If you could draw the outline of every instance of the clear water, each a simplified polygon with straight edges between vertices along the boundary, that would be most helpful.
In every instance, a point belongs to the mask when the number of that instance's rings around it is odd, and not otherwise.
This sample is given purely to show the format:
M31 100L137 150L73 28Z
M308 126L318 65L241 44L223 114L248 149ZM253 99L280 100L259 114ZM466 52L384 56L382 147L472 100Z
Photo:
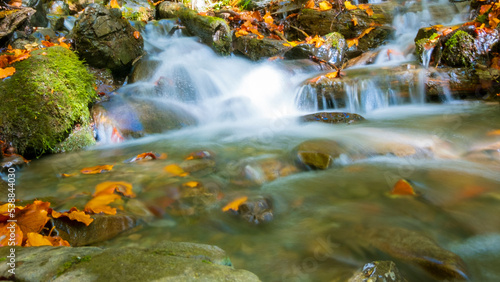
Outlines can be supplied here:
M51 200L56 208L84 204L97 183L105 181L127 181L132 183L140 201L150 209L163 212L142 227L99 245L106 247L135 245L154 246L160 240L186 241L218 245L226 251L236 267L253 271L262 281L345 281L356 269L373 260L394 259L409 281L433 281L427 272L407 261L387 256L387 250L370 242L390 245L391 241L372 234L374 230L392 230L396 227L412 231L435 241L441 248L455 252L463 259L472 281L494 281L499 279L500 210L500 136L489 133L500 125L500 106L475 102L457 102L438 105L424 103L422 89L415 85L408 99L399 100L397 89L388 92L379 90L382 79L358 81L352 88L348 110L364 114L365 122L347 125L299 124L296 117L315 109L297 107L297 99L302 81L318 74L301 65L276 62L254 63L238 58L220 58L193 39L166 35L171 24L148 26L144 35L148 52L163 63L150 79L122 87L117 95L180 107L194 113L199 125L114 144L96 146L82 152L47 156L33 162L19 173L18 196L22 199L42 198ZM324 171L300 171L295 167L293 149L302 142L315 139L330 139L343 144L345 151L335 162L335 167ZM272 202L274 219L266 224L255 225L220 210L231 200L243 196L256 199L263 197ZM168 176L163 169L166 165L182 163L188 154L199 150L209 150L215 153L215 170L207 174L192 174L184 178ZM411 181L419 195L415 197L392 198L388 195L396 181L403 178ZM84 167L114 163L114 169L108 173L61 178L58 174L77 172ZM150 151L169 154L167 159L131 164L122 162L138 154ZM197 181L205 188L200 196L180 198L176 196L187 181ZM175 87L155 88L155 83L163 78L171 79ZM276 170L290 170L290 175L278 177ZM405 252L411 246L395 246Z

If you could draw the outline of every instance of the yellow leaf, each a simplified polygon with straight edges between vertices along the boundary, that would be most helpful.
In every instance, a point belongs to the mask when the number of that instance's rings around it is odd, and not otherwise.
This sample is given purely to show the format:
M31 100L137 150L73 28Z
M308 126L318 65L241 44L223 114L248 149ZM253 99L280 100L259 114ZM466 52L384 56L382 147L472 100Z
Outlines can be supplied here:
M332 9L332 5L329 2L323 1L319 3L319 7L320 11L326 11Z
M195 181L190 181L185 183L182 185L190 188L195 188L199 186L200 184L199 182Z
M351 22L352 21L354 26L357 26L358 22L357 18L354 16L351 18Z
M354 45L358 46L358 38L353 38L355 39L348 39L346 40L348 47L349 48L350 48Z
M225 212L230 210L237 211L239 206L245 202L246 202L248 198L246 196L235 199L222 208L222 212L223 210Z
M250 34L245 30L243 29L240 29L235 32L235 36L238 37Z
M132 190L133 187L131 183L126 182L122 181L104 181L106 182L99 183L96 187L93 196L96 197L101 195L112 194L115 192L118 192L127 197L134 198L136 195Z
M263 17L265 23L270 25L271 24L273 23L273 19L269 11L267 11L265 15Z
M104 195L98 196L92 199L86 204L84 209L86 212L97 213L103 213L112 215L116 214L116 208L113 208L107 205L122 197L116 194L107 194L109 195Z
M371 16L373 15L373 11L368 4L359 4L358 7L363 10L369 15L367 16Z
M5 68L0 68L0 79L2 79L10 76L15 73L15 68L13 67L9 67Z
M52 246L52 243L48 240L42 235L37 233L31 232L27 233L27 238L26 246Z
M69 211L61 213L54 210L51 210L51 216L54 218L64 217L68 217L69 219L84 223L84 224L88 226L89 224L93 222L94 219L91 218L90 215L86 214L82 211L77 211L79 210L75 207L74 207L69 210Z
M336 70L335 72L331 72L325 75L325 77L329 78L332 79L330 78L334 78L338 77L338 73Z
M353 5L352 5L350 1L345 1L344 4L346 8L346 9L351 10L357 9L357 6Z
M500 129L496 130L493 130L488 132L487 135L488 136L493 136L500 135Z
M83 174L98 174L103 172L112 170L113 166L114 165L104 165L100 166L88 167L82 169L80 172Z
M164 171L165 171L172 176L178 176L183 177L188 175L188 173L183 170L179 165L175 164L170 164L172 165L166 165L168 166L164 167Z

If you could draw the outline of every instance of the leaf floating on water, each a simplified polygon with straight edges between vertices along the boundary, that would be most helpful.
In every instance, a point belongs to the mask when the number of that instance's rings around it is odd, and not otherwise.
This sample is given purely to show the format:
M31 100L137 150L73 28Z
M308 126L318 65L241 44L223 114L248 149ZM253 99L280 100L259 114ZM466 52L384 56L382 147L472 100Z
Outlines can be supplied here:
M73 177L74 176L79 175L76 173L69 174L65 173L61 173L59 176L63 178Z
M238 198L232 201L222 208L222 211L225 212L230 210L237 211L238 211L239 206L247 201L248 197L247 196L243 196L243 197Z
M394 186L392 191L391 192L392 195L408 195L415 196L416 194L411 184L407 181L403 179L400 179Z
M188 175L188 173L183 170L179 165L175 164L170 164L172 165L166 165L168 166L164 167L164 171L173 176L177 176L184 177Z
M72 207L69 211L60 213L54 210L51 210L51 215L53 218L66 217L72 220L73 220L84 223L87 226L95 220L91 218L89 214L87 214L83 211L79 211L76 207Z
M136 197L136 195L132 190L133 187L131 183L126 182L122 181L107 181L98 184L95 189L95 191L93 195L95 197L103 195L115 194L113 193L117 192L124 196L132 198Z
M124 161L124 163L128 163L140 161L146 161L158 159L166 159L167 157L167 155L163 153L164 154L159 155L151 152L146 152L148 153L142 153L134 157Z
M200 183L196 181L190 181L185 183L182 185L190 188L195 188L201 185L200 184Z
M108 195L104 195L98 196L92 199L86 204L84 209L86 212L95 213L103 213L111 215L115 215L117 211L116 212L116 208L114 208L107 205L122 197L119 196L121 195L114 194L110 194Z
M98 174L107 171L111 171L113 167L113 165L104 165L100 166L88 167L82 169L80 172L83 174Z
M357 18L354 16L352 16L351 21L352 21L354 26L357 26L358 22Z

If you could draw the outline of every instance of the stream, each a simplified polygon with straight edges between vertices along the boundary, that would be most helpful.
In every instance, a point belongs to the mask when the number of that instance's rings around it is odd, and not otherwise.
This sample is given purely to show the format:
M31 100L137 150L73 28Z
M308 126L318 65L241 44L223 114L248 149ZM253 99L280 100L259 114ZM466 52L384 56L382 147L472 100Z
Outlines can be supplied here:
M120 113L120 131L141 132L140 136L115 143L110 124L99 124L97 130L99 144L82 152L44 156L19 172L17 191L20 199L66 199L78 193L93 193L96 184L105 181L126 181L132 183L138 199L156 216L134 230L96 245L110 248L129 245L152 246L163 240L212 244L226 250L234 266L254 272L262 281L346 281L355 270L374 260L393 260L409 281L441 281L444 273L457 273L455 277L475 281L497 281L500 277L500 134L500 109L498 105L475 101L458 101L443 92L443 103L426 103L424 85L412 85L407 98L402 98L397 89L388 87L384 71L400 66L421 68L413 55L404 52L421 26L450 23L433 18L426 8L430 5L447 5L422 1L422 10L395 16L397 39L382 48L394 50L399 48L401 56L379 56L374 65L343 70L347 76L359 78L345 88L346 100L326 106L302 82L322 74L315 66L299 61L269 61L255 63L236 56L221 58L210 49L178 31L171 36L167 34L176 22L164 20L146 25L143 34L152 68L145 79L124 85L106 103L107 112ZM303 142L328 139L341 144L343 149L327 170L302 170L296 163L295 148ZM321 111L349 112L361 115L367 120L350 124L301 123L297 117ZM182 164L191 153L202 151L211 156L198 164L203 167L184 177L173 177L165 173L164 167L170 164ZM243 196L248 197L248 201L262 204L251 211L252 219L221 210L228 202ZM108 173L61 178L60 173L74 173L85 167L113 163L114 169ZM416 192L416 196L394 196L389 193L399 179L409 180ZM163 121L154 123L166 112L189 125L162 133ZM124 161L144 152L166 153L168 158L146 162L128 163ZM74 197L53 208L63 209L84 204L84 199ZM464 261L447 260L450 251L457 255ZM437 270L426 268L426 262L437 265ZM187 182L196 182L196 188L185 187ZM458 14L450 20L455 23L462 20ZM425 245L431 239L439 248Z

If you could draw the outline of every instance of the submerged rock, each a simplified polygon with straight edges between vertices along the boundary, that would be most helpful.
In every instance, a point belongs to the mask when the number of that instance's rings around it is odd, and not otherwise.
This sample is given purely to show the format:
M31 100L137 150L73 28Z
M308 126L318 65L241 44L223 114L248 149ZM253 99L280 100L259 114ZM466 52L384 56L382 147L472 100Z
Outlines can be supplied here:
M130 247L124 247L103 249L95 247L80 247L76 248L64 247L31 247L27 248L15 247L17 264L15 279L21 281L34 281L38 280L51 281L140 281L192 281L196 280L207 281L223 280L228 281L260 281L253 273L243 270L234 269L229 258L223 250L215 246L191 243L173 242L163 242L152 248ZM0 276L10 279L15 278L7 271L9 267L5 263L0 266ZM5 258L9 253L9 247L4 247L0 249L0 254Z
M306 169L318 169L322 170L330 168L333 164L335 159L339 157L343 153L345 153L345 151L340 144L333 140L319 139L321 140L310 140L303 142L296 147L293 151L293 155L298 165Z
M9 78L0 81L0 96L1 100L0 109L2 116L0 123L0 139L12 142L13 146L17 148L19 153L29 158L47 152L68 135L75 123L84 123L89 121L89 114L88 105L93 99L95 95L93 84L95 79L89 74L83 64L72 51L59 46L55 46L42 50L31 51L31 58L15 63L16 73Z
M91 4L85 9L76 22L71 35L75 41L75 45L79 55L89 64L98 68L109 68L117 77L124 77L129 73L132 67L132 63L135 59L143 54L143 38L139 35L136 39L135 30L127 20L121 18L121 12L116 9L108 9L101 5L97 4Z
M272 221L274 216L273 217L273 212L271 203L269 199L263 198L259 198L261 199L251 200L246 202L242 204L238 207L238 213L244 220L254 224L260 224Z
M391 261L375 261L370 263L365 264L361 270L357 271L347 282L405 282L407 281L401 274L395 263Z

